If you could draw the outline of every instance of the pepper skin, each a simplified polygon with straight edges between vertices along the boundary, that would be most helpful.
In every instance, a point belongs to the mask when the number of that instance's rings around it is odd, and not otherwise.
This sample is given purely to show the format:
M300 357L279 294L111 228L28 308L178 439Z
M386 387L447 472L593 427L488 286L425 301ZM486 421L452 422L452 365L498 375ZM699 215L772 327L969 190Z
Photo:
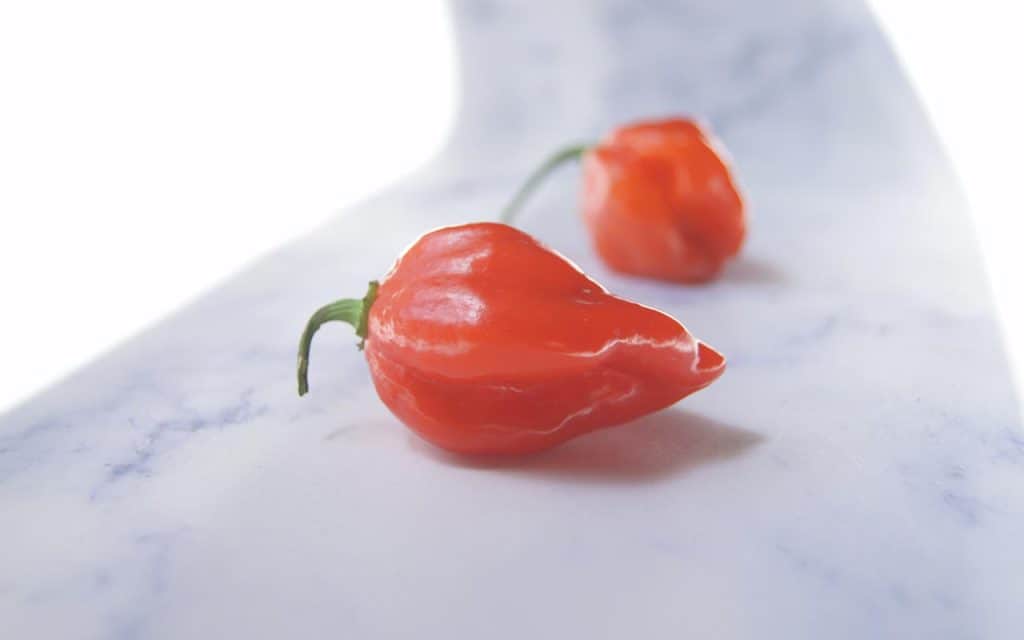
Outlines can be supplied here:
M725 371L724 356L692 336L678 321L659 311L611 295L564 258L517 229L498 223L477 223L438 229L421 237L396 262L362 312L363 321L339 318L364 327L366 357L378 396L401 421L436 446L462 454L521 454L543 450L596 429L617 425L668 406L710 384ZM321 321L311 321L300 348L300 394L305 390L305 367L310 339Z
M717 142L695 121L679 118L635 123L615 130L599 144L570 147L554 156L533 175L506 210L505 222L543 175L565 160L583 156L582 214L598 254L608 266L622 273L684 283L700 283L714 278L742 246L746 228L743 199L725 161L716 150Z

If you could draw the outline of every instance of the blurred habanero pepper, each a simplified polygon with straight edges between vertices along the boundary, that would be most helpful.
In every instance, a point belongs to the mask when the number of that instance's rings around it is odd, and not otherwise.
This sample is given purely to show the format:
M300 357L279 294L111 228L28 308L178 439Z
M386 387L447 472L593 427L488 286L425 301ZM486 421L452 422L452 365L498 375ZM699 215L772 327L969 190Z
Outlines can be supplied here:
M609 267L623 273L685 283L705 282L715 277L728 259L736 255L743 244L746 229L744 201L716 140L700 125L689 119L678 118L634 123L614 130L602 141L594 145L574 145L557 152L535 170L503 212L501 220L509 224L520 206L546 175L565 162L583 157L582 213L597 252Z

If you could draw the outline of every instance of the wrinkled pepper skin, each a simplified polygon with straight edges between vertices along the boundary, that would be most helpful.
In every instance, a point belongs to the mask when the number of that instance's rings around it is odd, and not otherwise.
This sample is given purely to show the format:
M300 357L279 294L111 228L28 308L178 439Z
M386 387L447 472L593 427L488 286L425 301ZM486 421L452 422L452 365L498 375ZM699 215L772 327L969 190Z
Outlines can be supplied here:
M389 409L409 427L436 446L463 454L521 454L543 450L596 429L617 425L668 406L710 384L725 371L724 356L691 336L678 321L659 311L611 295L564 258L516 228L496 223L477 223L439 229L422 236L400 257L382 282L368 314L365 353L377 393Z
M729 258L736 255L743 243L746 227L743 199L726 163L716 150L716 144L700 126L691 120L677 119L637 123L614 130L608 137L583 155L582 213L598 254L613 269L628 274L686 283L704 282L715 277Z

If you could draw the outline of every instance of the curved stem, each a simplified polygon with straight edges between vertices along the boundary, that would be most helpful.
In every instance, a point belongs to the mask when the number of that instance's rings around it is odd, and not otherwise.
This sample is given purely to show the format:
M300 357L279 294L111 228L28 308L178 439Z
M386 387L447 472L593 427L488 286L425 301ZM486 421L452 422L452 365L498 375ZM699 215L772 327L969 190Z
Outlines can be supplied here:
M526 199L536 188L545 177L561 165L571 160L577 160L589 149L594 145L590 143L567 146L557 151L532 172L502 212L499 219L503 223L510 224Z
M308 370L309 354L313 336L324 323L335 321L346 322L354 327L356 335L361 339L358 346L361 351L364 347L367 335L367 325L369 311L377 295L378 283L372 280L369 285L366 295L361 299L342 299L331 303L322 307L312 314L301 336L298 352L298 363L297 367L298 383L298 392L301 397L308 391Z

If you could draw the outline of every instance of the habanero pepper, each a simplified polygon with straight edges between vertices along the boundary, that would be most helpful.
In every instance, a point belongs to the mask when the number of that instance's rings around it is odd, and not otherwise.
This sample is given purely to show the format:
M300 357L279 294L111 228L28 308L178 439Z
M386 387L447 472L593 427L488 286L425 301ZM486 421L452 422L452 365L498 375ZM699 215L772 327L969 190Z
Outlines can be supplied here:
M693 336L668 314L613 296L574 265L521 230L499 223L476 223L437 229L419 238L398 260L379 284L373 282L363 300L339 300L313 313L301 337L298 361L299 394L306 394L309 351L314 332L326 321L344 321L356 327L378 396L401 421L435 446L463 454L520 454L542 450L597 429L617 425L668 406L714 382L725 370L725 357Z
M502 221L509 223L526 198L548 173L565 162L583 157L582 214L600 258L611 268L622 273L685 283L700 283L714 278L728 260L737 254L743 243L746 230L744 201L716 140L693 120L676 118L663 120L640 122L616 129L598 144L569 146L550 157L527 180L502 214Z

